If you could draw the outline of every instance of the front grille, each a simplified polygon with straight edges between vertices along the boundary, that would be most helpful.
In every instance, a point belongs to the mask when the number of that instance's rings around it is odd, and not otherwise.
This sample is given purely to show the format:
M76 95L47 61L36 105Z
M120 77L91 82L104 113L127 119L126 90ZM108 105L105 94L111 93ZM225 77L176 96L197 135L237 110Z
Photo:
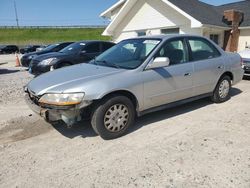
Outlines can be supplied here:
M41 97L39 97L34 94L35 93L29 90L27 91L29 92L27 92L29 96L30 99L37 105L40 103L38 102L40 98Z

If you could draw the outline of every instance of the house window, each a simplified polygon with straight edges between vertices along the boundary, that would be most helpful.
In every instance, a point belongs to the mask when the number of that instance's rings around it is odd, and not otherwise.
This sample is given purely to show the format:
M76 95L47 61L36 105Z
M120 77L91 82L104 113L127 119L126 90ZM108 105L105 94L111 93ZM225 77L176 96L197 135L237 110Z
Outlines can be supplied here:
M210 34L210 39L216 43L217 44L219 44L219 35L217 34Z
M179 30L181 29L178 28L172 28L168 29L161 29L161 33L164 34L179 34Z
M137 36L145 36L146 35L146 31L137 31Z

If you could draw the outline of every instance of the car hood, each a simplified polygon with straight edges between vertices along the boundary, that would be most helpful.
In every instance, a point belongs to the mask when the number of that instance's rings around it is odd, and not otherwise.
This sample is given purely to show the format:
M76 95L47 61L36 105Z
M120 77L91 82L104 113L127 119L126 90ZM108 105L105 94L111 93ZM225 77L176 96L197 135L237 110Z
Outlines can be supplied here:
M65 55L67 54L56 52L51 52L49 53L43 54L38 56L34 58L34 60L39 61L40 61L50 58L62 58L68 55Z
M84 64L79 64L72 66L59 69L58 69L54 71L43 74L37 77L28 83L27 87L29 91L30 91L36 95L39 96L43 95L45 93L54 93L77 92L83 92L84 86L86 84L88 84L88 82L93 81L101 77L102 79L106 76L108 76L112 74L116 74L125 71L124 69L118 69L110 67L99 66L91 64L86 64L82 63Z
M25 53L27 54L23 55L23 57L27 57L33 55L31 56L35 56L38 55L36 56L41 55L47 53L51 52L50 51L42 50L44 51L33 52Z
M250 59L250 49L246 49L244 50L240 52L239 51L240 56L244 59Z

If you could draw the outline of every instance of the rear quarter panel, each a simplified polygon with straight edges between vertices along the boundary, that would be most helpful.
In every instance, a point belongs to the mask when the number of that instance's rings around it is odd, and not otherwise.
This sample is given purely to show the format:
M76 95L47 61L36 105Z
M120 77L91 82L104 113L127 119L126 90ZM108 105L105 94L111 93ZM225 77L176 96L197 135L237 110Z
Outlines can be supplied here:
M224 58L225 66L225 71L228 71L232 73L233 75L233 80L232 84L234 85L241 81L243 77L244 73L244 71L241 64L241 58L239 54L235 53L225 52Z

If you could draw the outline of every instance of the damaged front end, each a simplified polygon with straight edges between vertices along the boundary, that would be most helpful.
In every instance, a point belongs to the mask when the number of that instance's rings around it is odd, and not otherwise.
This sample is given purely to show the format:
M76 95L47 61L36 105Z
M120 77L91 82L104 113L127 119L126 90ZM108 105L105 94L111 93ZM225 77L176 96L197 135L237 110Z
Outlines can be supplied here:
M72 93L66 94L58 94L54 93L50 94L45 94L41 96L39 96L35 95L32 91L29 91L26 87L25 92L26 92L25 96L25 100L29 107L36 113L45 119L47 122L52 123L61 120L66 124L68 128L72 127L76 122L81 121L85 110L90 104L91 106L92 101L87 101L83 100L84 95L83 93L79 94Z

